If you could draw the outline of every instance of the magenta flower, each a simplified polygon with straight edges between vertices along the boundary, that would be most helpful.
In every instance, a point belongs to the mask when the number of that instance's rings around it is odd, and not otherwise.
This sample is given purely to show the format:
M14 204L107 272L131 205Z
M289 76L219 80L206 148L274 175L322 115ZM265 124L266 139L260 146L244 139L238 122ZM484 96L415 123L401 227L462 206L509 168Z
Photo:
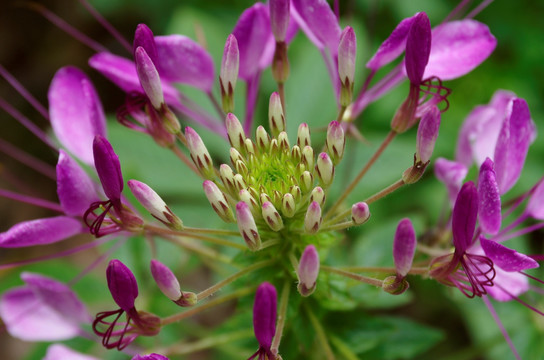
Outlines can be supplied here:
M63 360L67 359L74 360L99 360L98 358L80 353L74 350L73 350L66 346L61 344L53 344L48 347L45 357L41 360Z
M138 355L134 356L131 360L169 360L169 358L160 354L152 353L153 354L143 355Z
M271 284L267 282L263 282L258 288L255 297L253 312L253 320L255 337L259 343L259 349L248 360L256 358L259 360L271 359L275 359L275 355L271 351L272 340L275 334L276 328L277 306L277 295L275 287Z
M135 300L138 295L138 288L136 280L130 269L118 260L111 260L109 264L106 272L108 287L113 298L116 303L120 308L118 310L101 312L97 314L93 324L93 329L96 334L101 337L103 346L109 349L116 348L120 351L136 339L139 335L150 336L156 335L160 330L160 318L152 314L144 312L137 311L135 307ZM118 321L124 312L126 315L126 321ZM114 317L113 321L105 320L110 317ZM105 325L106 329L102 330Z

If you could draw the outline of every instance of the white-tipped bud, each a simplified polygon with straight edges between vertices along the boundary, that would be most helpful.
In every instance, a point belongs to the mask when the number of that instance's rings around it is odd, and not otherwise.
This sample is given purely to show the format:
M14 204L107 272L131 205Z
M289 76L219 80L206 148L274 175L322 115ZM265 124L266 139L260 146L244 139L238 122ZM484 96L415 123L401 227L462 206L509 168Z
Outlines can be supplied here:
M328 154L323 152L318 156L315 168L318 176L318 178L323 187L328 187L332 183L334 175L334 166Z
M311 146L310 130L308 124L302 122L299 126L297 134L297 145L302 148L306 146Z
M274 206L271 202L264 202L262 205L262 214L263 218L267 224L273 231L277 231L281 230L284 226L282 218Z
M301 148L296 145L294 145L291 150L291 158L293 162L298 163L301 161L302 157Z
M238 174L240 174L243 176L249 175L248 174L249 171L246 164L242 161L238 160L235 165L235 168Z
M239 191L239 198L240 200L245 202L250 208L251 212L255 215L260 214L260 208L254 196L247 189L243 189Z
M290 150L290 145L287 133L284 131L280 133L279 133L277 137L280 150L286 153L288 153Z
M309 171L304 171L300 177L300 181L299 182L301 191L305 194L312 190L313 188L314 181L313 176Z
M141 85L146 95L155 109L159 110L164 102L164 97L159 74L153 62L143 47L139 46L135 51L135 59L137 74Z
M187 140L187 144L193 161L203 176L208 179L213 179L215 176L212 159L207 149L199 135L190 127L186 127L185 132L185 136Z
M236 206L236 215L238 226L240 233L251 251L256 251L260 249L261 245L261 241L255 221L248 205L243 201L239 201Z
M220 81L221 91L223 110L228 113L234 111L234 92L239 70L239 52L237 40L234 35L230 34L227 38L222 59L219 79Z
M241 174L236 174L234 177L234 185L236 189L238 192L243 189L245 189L247 188L247 184Z
M274 137L277 137L280 132L285 131L285 119L280 97L278 93L274 92L270 97L269 108L269 127L271 132Z
M320 186L316 187L312 190L310 198L310 202L314 202L315 201L321 206L323 206L325 204L326 196L324 191Z
M294 197L291 193L287 193L283 196L282 203L282 214L286 217L290 218L294 216L296 211L296 205Z
M308 296L312 294L315 290L316 286L316 281L319 273L319 269L320 265L319 256L316 249L314 245L308 245L305 249L301 257L297 271L299 281L298 288L299 293L303 296Z
M338 164L342 158L344 153L345 143L345 138L343 129L341 124L336 121L332 121L329 125L327 131L326 146L334 164Z
M299 202L300 201L302 196L302 192L300 187L296 185L294 185L290 187L289 192L290 193L293 195L295 202Z
M157 260L153 259L150 264L151 272L154 279L157 285L163 294L171 300L176 301L182 297L182 293L180 287L179 281L174 274L168 267Z
M267 194L263 192L264 193L261 193L259 198L262 205L263 204L266 202L272 202L272 201L271 197ZM264 189L265 188L261 189L264 190Z
M237 117L233 113L228 113L225 122L230 145L239 151L245 151L245 146L244 146L246 138L243 128Z
M276 138L273 138L270 143L269 155L273 156L277 155L279 152L279 144Z
M252 154L254 155L256 154L255 145L251 139L247 138L246 138L244 146L248 156Z
M360 225L366 222L370 217L370 212L367 203L363 202L359 202L355 204L352 207L351 217L354 224L359 225Z
M310 146L305 146L302 150L302 161L305 165L307 169L313 169L314 165L314 152L312 147Z
M215 183L209 180L203 181L203 188L206 196L212 207L217 214L226 222L234 222L234 218L233 213L229 205L226 197L217 186Z
M346 106L350 104L352 99L354 79L355 73L356 51L357 46L356 41L356 37L354 31L351 27L347 26L342 33L340 39L338 49L338 69L340 80L342 84L341 98L340 101L342 106Z
M232 193L235 193L234 179L234 175L235 175L231 167L226 164L221 164L219 169L220 175L221 180L228 191Z
M420 121L417 134L416 156L416 160L422 163L426 163L429 161L433 151L439 130L441 118L440 110L435 106L434 106L424 113Z
M245 160L238 150L233 147L231 148L230 149L230 159L233 166L236 166L236 162L239 161L245 162Z
M320 205L314 201L309 206L306 213L304 224L306 233L312 234L316 233L319 229L321 225L322 219L322 213Z
M170 209L158 194L146 184L135 180L129 180L127 183L131 191L143 207L154 217L172 229L179 230L183 229L183 223Z
M256 130L256 141L258 149L262 152L266 152L269 150L270 144L270 137L263 126L258 126Z

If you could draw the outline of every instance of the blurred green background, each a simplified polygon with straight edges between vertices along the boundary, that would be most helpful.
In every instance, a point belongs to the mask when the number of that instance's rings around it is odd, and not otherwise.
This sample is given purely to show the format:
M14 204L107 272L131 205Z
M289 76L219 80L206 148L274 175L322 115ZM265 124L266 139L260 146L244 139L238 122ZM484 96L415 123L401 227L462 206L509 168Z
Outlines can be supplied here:
M324 319L334 337L343 339L361 359L507 359L514 358L481 299L466 299L455 289L446 288L432 281L410 278L411 291L397 299L365 286L354 286L347 300L365 305L357 318L347 318L339 312L332 312ZM475 18L488 25L498 41L497 48L488 60L470 74L445 84L452 89L449 110L442 115L442 124L434 155L452 159L459 125L474 106L488 102L496 89L508 89L527 100L538 130L543 127L544 69L543 1L495 1ZM0 62L44 104L50 80L58 68L67 65L78 66L88 73L97 87L106 111L112 114L125 98L123 93L87 66L87 61L93 52L51 24L20 1L3 1L0 5ZM252 1L190 0L96 0L91 2L129 41L138 22L148 24L156 35L182 33L194 39L202 33L218 68L225 40L243 9L251 5ZM348 231L345 241L354 247L348 255L339 251L331 254L331 261L368 266L392 264L390 250L396 222L407 215L413 220L419 235L435 224L444 204L445 191L428 170L422 181L372 206L373 221L361 228ZM193 226L220 225L200 191L201 185L198 179L171 165L176 161L148 141L111 122L110 137L122 161L125 180L135 178L149 183L173 205L186 224ZM416 0L377 1L348 0L341 2L341 26L352 25L358 37L357 80L366 76L365 63L400 20L419 11L426 11L433 25L438 24L457 5L457 1ZM300 33L289 49L291 76L287 84L287 109L290 134L303 120L318 129L336 116L329 80L319 54ZM347 179L355 174L389 130L390 119L407 92L405 83L366 110L357 124L371 145L348 141L348 154L336 172ZM518 303L493 303L524 359L541 359L544 355L542 339L544 320ZM396 140L349 199L353 202L362 200L398 178L401 172L410 165L415 147L415 131L410 131ZM0 158L0 187L56 201L55 184L2 154ZM39 2L92 38L119 55L130 55L74 0L52 0ZM0 111L1 139L17 145L52 165L56 163L55 155L4 112ZM41 359L48 344L25 344L2 332L0 336L1 359ZM46 211L0 198L0 232L17 222L49 215ZM527 189L543 175L544 144L538 138L532 147L521 179L513 193ZM161 249L162 258L182 274L194 272L187 282L197 288L205 287L199 281L212 281L213 277L197 269L197 263L187 256L178 257L167 247ZM127 256L143 289L153 287L145 266L138 261L149 257L142 242L131 241L117 256ZM99 270L74 288L97 303L91 311L98 311L111 304ZM30 268L64 280L69 280L78 263L90 264L93 252L59 262L37 265ZM48 123L4 82L0 80L0 96L44 129ZM201 352L190 359L242 358L256 343L250 338L227 348L224 352ZM183 341L193 333L202 333L213 320L204 318L197 325L172 327L166 334L166 342ZM257 122L266 123L267 96L276 89L269 70L263 76ZM20 251L0 251L0 263L42 255L42 248ZM293 323L289 331L296 335L285 340L285 348L296 348L296 341L304 342L304 323ZM17 270L0 272L0 291L20 284ZM543 254L543 232L528 236L528 251ZM209 150L226 162L227 145L214 140ZM250 328L251 319L242 316L238 323L227 323L224 328ZM143 299L152 310L165 303L152 298L156 291ZM526 301L544 308L542 296L532 293ZM348 181L338 181L329 196L334 197ZM83 341L71 341L69 345L87 349L93 345ZM242 90L238 89L237 109L242 114ZM122 359L127 357L109 351L107 359ZM49 254L61 248L61 244L45 249ZM175 306L157 311L175 312ZM209 144L217 137L204 135ZM251 306L252 298L241 305ZM314 131L316 139L324 134Z

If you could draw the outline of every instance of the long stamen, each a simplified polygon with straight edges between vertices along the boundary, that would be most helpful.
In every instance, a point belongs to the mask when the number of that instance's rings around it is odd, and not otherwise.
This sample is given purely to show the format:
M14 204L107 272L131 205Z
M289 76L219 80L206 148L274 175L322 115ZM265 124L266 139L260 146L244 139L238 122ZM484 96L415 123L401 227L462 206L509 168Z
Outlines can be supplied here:
M488 296L483 296L482 299L490 312L492 316L499 328L510 348L514 355L517 360L521 360L521 358L510 338L506 330L499 317L491 303L487 297Z
M14 77L0 64L0 75L33 107L46 119L49 119L49 115L47 110L24 86Z
M56 173L54 167L31 155L14 146L0 138L0 151L6 154L21 163L51 179L56 180Z

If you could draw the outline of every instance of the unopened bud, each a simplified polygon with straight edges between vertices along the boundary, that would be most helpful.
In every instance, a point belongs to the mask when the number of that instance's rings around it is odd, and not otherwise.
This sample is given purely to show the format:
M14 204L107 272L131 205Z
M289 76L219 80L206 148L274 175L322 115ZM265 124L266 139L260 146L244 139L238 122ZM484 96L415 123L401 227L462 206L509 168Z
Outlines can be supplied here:
M146 184L135 180L129 180L127 183L132 193L144 208L151 213L151 215L172 229L179 230L183 229L183 223L170 209L158 194Z
M417 162L417 161L414 155L414 165L409 168L403 173L402 178L404 184L412 184L418 181L422 176L429 162L424 163L420 162Z
M360 225L366 222L370 217L370 212L367 203L363 202L358 202L352 206L352 212L351 216L352 220L356 225Z
M403 278L401 279L396 276L390 276L386 278L385 278L382 283L382 289L387 292L393 295L399 295L403 293L409 288L409 284L406 279Z
M408 218L400 220L395 234L393 246L393 256L398 277L403 278L406 276L411 268L417 241L415 231L411 222Z
M313 176L309 171L304 171L300 177L300 181L299 182L301 191L305 194L312 190L313 188L314 181Z
M290 218L294 216L296 211L296 204L293 196L291 193L287 193L283 196L282 203L282 214L286 217Z
M437 106L433 106L423 115L420 121L417 134L416 155L416 161L419 162L426 163L429 161L433 151L438 134L440 125L441 117L440 111Z
M248 205L243 201L239 201L236 206L236 215L238 226L240 233L251 251L256 251L260 249L261 245L261 241L255 221L251 212Z
M245 162L244 158L240 153L238 150L233 147L231 148L230 149L230 159L233 166L236 166L236 162L239 161ZM245 147L245 142L244 145Z
M137 27L135 32L133 46L134 53L138 47L142 47L146 52L152 62L156 64L158 60L158 55L153 33L151 29L145 24L141 23Z
M308 124L302 122L299 126L297 134L297 145L302 148L308 146L312 147L311 146L310 130Z
M280 215L274 206L271 202L264 202L262 205L262 214L263 218L268 225L273 231L277 231L281 230L284 226L283 221Z
M210 179L214 178L215 176L212 159L207 149L199 135L190 127L186 127L185 132L185 136L187 140L187 144L193 161L201 173L205 178Z
M255 145L251 139L247 138L246 139L244 145L246 151L248 155L248 158L251 154L255 155L256 154Z
M220 178L224 185L227 190L233 194L235 194L236 193L234 183L234 173L230 166L226 164L221 164L219 170L220 174Z
M135 60L138 77L146 95L155 109L159 110L164 102L164 97L159 74L153 62L144 48L140 46L135 51Z
M298 290L302 296L308 296L312 294L315 290L316 286L316 281L319 273L319 269L320 265L319 256L316 249L314 245L308 245L305 249L301 257L297 271L298 279L299 279Z
M270 97L269 106L269 127L271 132L274 137L278 137L279 132L285 131L285 119L280 97L278 93L274 92Z
M247 189L243 189L239 191L239 199L244 202L249 206L252 213L252 214L256 215L260 213L260 208L254 196Z
M294 185L290 187L289 192L289 193L293 195L295 202L299 202L300 201L302 196L302 192L299 186L295 185Z
M325 204L326 196L324 191L320 186L316 187L312 190L310 198L310 202L314 202L315 201L321 206L323 206Z
M234 111L234 91L239 70L239 55L238 42L234 35L230 34L227 39L225 44L223 56L221 64L220 77L219 77L221 89L222 102L223 110L227 113Z
M314 165L314 152L312 147L310 146L305 146L302 150L302 161L305 165L307 169L313 169Z
M338 164L342 158L344 153L345 143L345 139L344 132L340 123L336 121L332 121L329 125L327 131L326 146L334 164Z
M171 300L174 301L178 300L182 295L179 282L175 275L168 267L157 260L153 259L150 265L152 275L157 285L163 294Z
M209 180L203 181L203 188L206 196L212 207L217 214L226 222L234 222L234 216L232 211L229 205L226 197L217 186L215 183Z
M171 134L177 134L181 132L181 126L176 116L169 108L167 104L163 103L161 108L159 111L160 118L165 130Z
M296 163L298 163L301 161L302 157L301 149L296 145L294 145L291 150L291 160Z
M269 150L270 142L270 137L263 126L258 126L256 130L256 138L255 138L257 145L258 149L262 152L266 152Z
M197 294L196 294L192 292L183 292L181 297L178 300L174 301L177 305L184 307L189 307L193 306L197 304L198 300Z
M240 174L236 174L234 177L234 184L235 188L238 192L243 189L247 189L247 185L242 175Z
M334 166L328 154L323 152L318 156L315 168L317 172L318 178L323 187L328 187L332 183L334 175Z
M305 221L304 223L306 232L312 234L316 233L319 229L321 225L322 219L321 215L322 213L320 205L315 201L310 204L307 210L305 217Z
M245 146L244 146L246 138L243 128L237 117L233 113L228 113L225 120L227 132L230 144L234 148L239 151L245 151Z
M290 0L270 0L269 5L270 19L272 32L277 42L284 42L289 22L290 12Z
M277 136L280 150L286 153L288 153L290 149L290 145L287 133L284 131L283 131Z
M356 50L357 46L355 32L351 27L347 26L342 33L340 37L338 49L338 69L340 80L342 85L340 101L342 106L347 106L351 103L353 92L353 88L355 72Z

